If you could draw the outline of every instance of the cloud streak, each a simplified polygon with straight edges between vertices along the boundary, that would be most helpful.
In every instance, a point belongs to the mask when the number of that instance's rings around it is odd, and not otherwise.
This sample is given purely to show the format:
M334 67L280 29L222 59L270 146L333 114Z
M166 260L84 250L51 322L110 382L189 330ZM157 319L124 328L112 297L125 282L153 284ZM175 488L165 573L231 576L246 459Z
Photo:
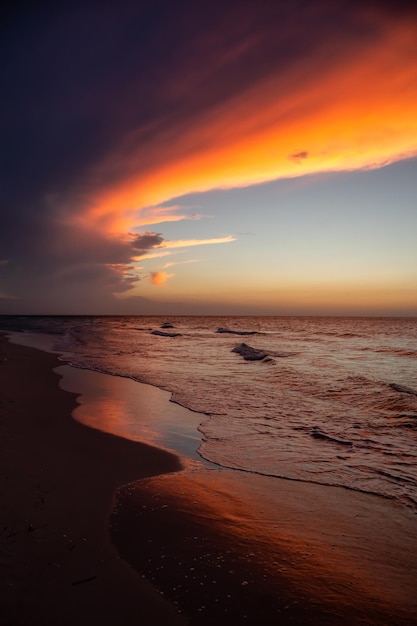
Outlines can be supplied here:
M132 260L146 260L160 258L172 254L168 249L184 248L206 245L214 245L234 242L237 239L231 235L219 238L201 239L177 240L165 240L159 233L146 232L146 233L135 236L131 244L133 252ZM149 253L148 250L156 250L158 251Z
M230 235L221 238L201 239L180 240L174 241L166 241L163 243L163 247L168 248L182 248L198 246L205 245L214 245L226 243L230 243L237 240L236 238Z
M178 265L182 265L186 264L195 263L199 261L196 259L187 259L189 260L181 261L169 262L164 264L163 267L165 269Z

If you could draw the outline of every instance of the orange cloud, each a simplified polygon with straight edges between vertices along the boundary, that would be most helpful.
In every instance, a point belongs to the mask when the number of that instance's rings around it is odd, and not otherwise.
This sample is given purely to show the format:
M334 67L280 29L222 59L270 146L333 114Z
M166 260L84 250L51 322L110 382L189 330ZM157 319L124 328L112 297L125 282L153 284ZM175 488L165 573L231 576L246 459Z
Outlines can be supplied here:
M165 283L168 279L174 276L174 274L158 271L154 271L156 272L151 272L150 277L152 284L157 285L161 285Z
M121 232L140 223L186 219L182 212L176 213L176 207L148 211L140 208L191 192L223 187L245 186L283 177L292 177L324 171L349 170L379 167L417 154L417 48L417 23L380 18L378 35L365 40L336 43L327 48L324 42L311 56L299 58L297 62L279 71L276 64L272 64L273 71L228 100L192 118L172 145L158 136L147 167L140 166L134 175L103 194L93 212L97 218L105 218L111 230ZM143 146L138 146L137 153L127 164L126 171L135 171L135 161L142 163Z

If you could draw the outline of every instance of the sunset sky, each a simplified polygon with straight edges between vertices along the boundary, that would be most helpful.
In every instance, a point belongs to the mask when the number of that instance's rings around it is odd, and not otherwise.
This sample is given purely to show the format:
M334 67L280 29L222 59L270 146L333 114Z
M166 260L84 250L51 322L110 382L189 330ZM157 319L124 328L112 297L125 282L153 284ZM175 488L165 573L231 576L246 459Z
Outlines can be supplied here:
M2 62L0 276L0 314L282 314L417 315L417 12L412 3L371 0L336 2L329 0L170 2L119 1L96 3L36 3L18 10L15 3L3 12L0 41Z

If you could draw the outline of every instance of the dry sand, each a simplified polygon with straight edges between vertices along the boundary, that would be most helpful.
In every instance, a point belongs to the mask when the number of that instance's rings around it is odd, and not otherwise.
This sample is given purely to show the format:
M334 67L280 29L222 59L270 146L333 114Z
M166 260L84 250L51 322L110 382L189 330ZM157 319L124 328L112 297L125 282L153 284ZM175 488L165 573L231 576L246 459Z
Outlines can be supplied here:
M231 624L287 625L291 624L416 626L417 620L417 515L398 504L381 498L345 490L250 475L241 472L190 467L182 472L179 458L162 450L110 436L77 423L69 417L76 404L76 395L59 390L55 356L2 342L0 357L0 424L3 453L1 459L1 623L9 625L90 624ZM109 514L111 537L124 560L119 559L108 538Z
M59 364L55 356L36 350L7 343L2 335L0 358L0 434L1 438L0 475L1 512L0 531L0 623L10 626L109 624L180 624L184 622L176 610L126 563L121 560L109 540L107 522L116 488L134 479L180 469L178 458L163 451L96 431L78 423L71 418L71 412L76 406L76 396L58 388L59 376L51 370Z

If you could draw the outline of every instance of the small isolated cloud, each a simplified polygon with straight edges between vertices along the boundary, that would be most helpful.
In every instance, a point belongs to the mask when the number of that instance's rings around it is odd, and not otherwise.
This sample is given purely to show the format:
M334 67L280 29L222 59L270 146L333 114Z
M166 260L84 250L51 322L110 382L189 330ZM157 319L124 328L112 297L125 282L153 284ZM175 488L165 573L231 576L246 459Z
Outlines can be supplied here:
M169 273L158 271L154 271L156 272L151 272L150 277L152 284L157 285L159 285L158 286L163 284L170 278L175 275Z
M141 256L145 254L148 250L159 247L163 243L164 239L160 233L146 232L142 234L134 235L134 238L131 244L136 256Z
M309 155L309 152L307 151L302 151L289 155L289 159L297 163L301 162L303 160L307 159Z

